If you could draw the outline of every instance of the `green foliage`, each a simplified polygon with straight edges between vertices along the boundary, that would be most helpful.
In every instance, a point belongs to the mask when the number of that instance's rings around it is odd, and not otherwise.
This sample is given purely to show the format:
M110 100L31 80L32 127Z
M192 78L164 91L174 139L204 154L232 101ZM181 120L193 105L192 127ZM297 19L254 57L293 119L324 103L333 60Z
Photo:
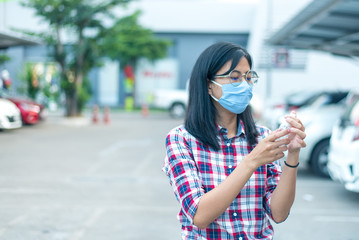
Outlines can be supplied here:
M160 59L166 56L167 49L171 42L167 40L155 38L153 32L149 29L145 28L138 23L138 19L141 13L140 11L136 11L134 14L121 18L110 28L105 31L102 41L102 48L106 55L115 60L119 59L122 67L128 64L135 65L137 60L142 57L152 60Z
M24 71L21 78L25 81L26 89L26 93L30 98L35 99L37 94L39 91L40 90L39 86L38 77L36 73L34 64L30 63L26 63L28 64L25 64Z
M101 65L102 52L99 47L99 38L105 28L103 22L105 20L113 17L111 11L114 7L123 6L129 2L129 0L105 0L99 1L77 0L24 0L22 4L35 10L35 14L51 26L46 32L38 33L27 33L40 37L49 46L54 50L52 56L59 65L61 69L60 79L61 87L65 93L67 105L67 116L78 115L89 98L87 88L86 77L91 68ZM65 45L62 38L63 31L69 34L75 40ZM87 34L89 32L93 33L91 35Z
M88 81L86 77L88 73L92 68L100 66L104 57L109 57L112 59L120 61L122 68L127 64L131 64L135 69L137 60L142 57L153 60L165 57L167 49L171 42L155 38L152 31L139 25L138 20L140 11L120 19L116 19L110 10L118 6L124 7L131 0L104 0L100 1L78 0L23 0L23 5L34 9L37 16L50 25L50 27L46 32L38 33L27 33L41 38L49 46L54 50L52 56L59 65L61 70L60 77L60 85L66 96L67 116L78 115L81 111L85 104L91 94ZM62 38L63 31L72 37L73 41L65 45ZM103 21L113 19L114 24L107 28Z
M48 100L58 103L60 99L60 92L57 83L59 78L59 74L58 69L56 64L52 62L42 63L29 62L24 65L19 77L24 83L21 87L17 89L17 90L33 99L37 99L37 97L45 96L44 103ZM39 71L39 68L43 70Z
M78 91L78 99L77 103L78 105L78 109L82 109L85 107L86 103L91 97L92 93L89 79L86 76L83 81L82 89L81 87Z
M11 59L8 55L4 54L0 54L0 66L5 63L11 60Z

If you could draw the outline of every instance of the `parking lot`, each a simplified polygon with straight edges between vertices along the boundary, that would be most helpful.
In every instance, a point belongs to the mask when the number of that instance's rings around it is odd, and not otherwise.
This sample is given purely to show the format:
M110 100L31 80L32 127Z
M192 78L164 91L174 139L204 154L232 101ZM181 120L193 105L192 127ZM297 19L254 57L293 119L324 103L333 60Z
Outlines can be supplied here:
M49 115L46 121L34 126L26 126L18 130L0 132L0 239L13 240L109 240L126 239L131 240L142 239L171 240L180 239L180 227L176 218L178 206L167 179L161 170L163 160L165 153L164 145L167 132L172 128L180 124L181 120L173 120L165 113L150 113L148 117L143 117L140 112L132 113L119 112L112 113L109 125L104 123L92 124L90 112L84 118L68 120L63 118L59 113ZM356 228L359 224L359 194L346 191L343 186L328 179L315 176L301 164L298 175L297 197L287 222L275 226L276 240L313 239L331 239L350 240L359 239Z

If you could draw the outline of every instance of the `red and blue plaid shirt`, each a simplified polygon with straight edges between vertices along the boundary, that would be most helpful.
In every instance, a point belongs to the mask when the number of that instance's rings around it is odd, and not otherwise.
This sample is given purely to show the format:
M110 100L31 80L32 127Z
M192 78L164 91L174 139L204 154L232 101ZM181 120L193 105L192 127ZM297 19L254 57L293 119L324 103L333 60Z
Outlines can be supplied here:
M163 170L169 178L172 187L176 197L181 206L178 218L182 226L182 239L211 239L215 240L222 239L272 239L274 234L272 226L267 216L271 217L270 203L271 195L278 183L281 173L281 167L279 161L259 167L250 178L236 198L221 216L220 216L205 229L199 229L193 223L193 218L196 212L198 204L202 196L220 184L227 177L252 149L247 143L247 141L243 126L241 121L237 135L229 140L227 137L227 129L218 126L220 146L220 150L216 151L200 142L185 129L184 126L180 126L170 131L166 139L167 154L164 163ZM264 138L269 134L269 129L257 126L257 129L259 133L258 142Z

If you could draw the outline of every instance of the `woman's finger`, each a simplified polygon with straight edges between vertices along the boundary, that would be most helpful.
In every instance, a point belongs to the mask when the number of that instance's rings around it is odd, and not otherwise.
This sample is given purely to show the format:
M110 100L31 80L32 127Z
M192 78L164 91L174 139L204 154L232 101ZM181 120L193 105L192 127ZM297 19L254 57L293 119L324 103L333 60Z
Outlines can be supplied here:
M278 151L283 152L288 150L288 149L287 145L283 145L279 147L278 150Z
M296 138L296 141L300 144L302 148L305 148L306 146L306 144L304 140L299 138Z
M302 126L302 125L299 119L297 118L291 117L293 116L289 116L285 118L288 123L293 127L298 128L300 129Z
M298 136L300 137L298 138L305 139L306 135L307 134L299 129L295 128L291 128L288 130L292 133L294 133Z
M279 138L286 136L289 132L289 130L287 129L281 130L283 129L278 129L274 131L267 137L268 139L268 140L273 142L277 140Z
M285 137L278 140L278 138L274 143L274 147L278 147L284 145L288 145L290 143L290 139L287 137Z

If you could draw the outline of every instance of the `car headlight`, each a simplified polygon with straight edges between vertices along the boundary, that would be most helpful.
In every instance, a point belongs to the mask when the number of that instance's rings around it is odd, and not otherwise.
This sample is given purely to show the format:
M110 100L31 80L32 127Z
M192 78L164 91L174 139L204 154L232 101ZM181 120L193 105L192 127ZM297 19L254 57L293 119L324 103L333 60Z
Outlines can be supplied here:
M27 103L21 103L20 106L26 111L30 111L38 113L40 112L40 107L36 105Z

